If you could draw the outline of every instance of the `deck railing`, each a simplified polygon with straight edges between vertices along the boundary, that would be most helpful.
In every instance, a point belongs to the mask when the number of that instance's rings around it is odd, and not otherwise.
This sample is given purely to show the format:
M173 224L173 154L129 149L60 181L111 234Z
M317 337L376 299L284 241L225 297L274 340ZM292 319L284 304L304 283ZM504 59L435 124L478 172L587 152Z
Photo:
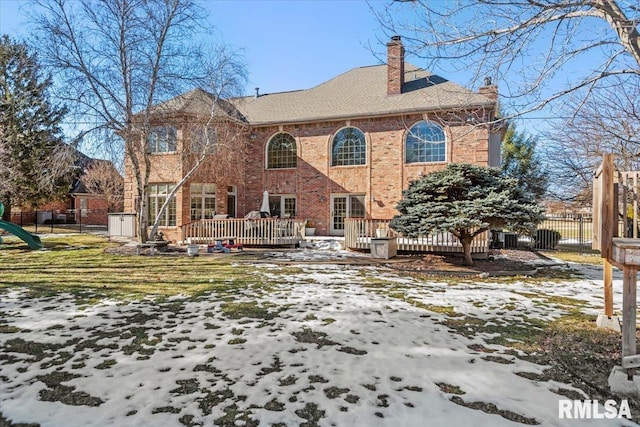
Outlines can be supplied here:
M264 246L297 245L304 237L305 220L299 219L278 219L266 218L264 219L205 219L186 224L181 226L182 236L182 241L186 243L205 244L215 244L215 240L228 239L234 239L236 243L251 246Z
M463 253L463 248L457 238L450 233L443 232L421 237L413 238L404 237L389 227L389 220L371 219L347 218L345 221L345 247L350 249L369 250L371 243L371 238L380 237L397 237L397 251L418 252L442 252ZM471 252L475 254L487 254L489 249L488 233L485 232L476 237L473 242L471 248Z

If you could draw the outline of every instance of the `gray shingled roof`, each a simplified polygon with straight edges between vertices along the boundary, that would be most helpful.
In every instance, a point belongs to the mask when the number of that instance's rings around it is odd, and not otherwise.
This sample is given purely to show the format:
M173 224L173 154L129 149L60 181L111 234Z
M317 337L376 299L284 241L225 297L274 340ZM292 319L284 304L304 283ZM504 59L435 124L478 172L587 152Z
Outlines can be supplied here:
M311 89L262 95L255 97L234 98L230 100L252 125L280 124L335 119L385 115L401 113L424 112L478 106L490 106L495 104L494 100L409 64L405 64L405 81L401 95L387 95L387 65L368 66L353 69Z
M214 95L200 88L197 88L152 107L152 114L185 114L206 117L213 112L213 116L219 118L230 118L244 122L247 121L236 108L233 103L228 100L218 99L216 104L216 108L212 109L215 97Z
M485 96L407 63L405 69L405 81L401 95L387 95L387 65L381 65L355 68L311 89L244 97L218 101L214 116L219 117L226 117L256 125L280 124L412 113L495 105L495 101ZM154 113L167 114L186 114L202 116L210 113L215 97L208 92L201 89L195 89L153 107Z

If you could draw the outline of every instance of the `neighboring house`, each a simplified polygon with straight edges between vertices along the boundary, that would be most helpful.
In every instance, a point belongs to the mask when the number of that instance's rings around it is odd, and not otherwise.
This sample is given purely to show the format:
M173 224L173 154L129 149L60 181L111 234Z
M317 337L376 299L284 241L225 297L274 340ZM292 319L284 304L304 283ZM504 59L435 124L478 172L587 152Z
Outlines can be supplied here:
M161 105L163 113L156 120L149 146L153 153L149 195L150 215L153 219L171 186L178 182L186 168L182 152L193 138L189 123L206 118L215 104L218 117L239 128L240 140L247 146L246 161L223 165L230 173L210 173L210 168L203 168L179 191L163 221L163 234L178 241L181 225L219 213L239 218L260 207L264 190L268 191L272 215L313 220L318 234L342 235L346 217L389 219L397 213L395 207L410 182L451 162L464 162L489 166L499 166L502 129L491 124L497 111L497 87L488 81L475 92L404 62L404 48L399 37L393 37L387 45L387 64L353 69L311 89L262 95L218 101L210 94L197 88ZM125 176L125 211L135 211L134 183L128 167Z
M35 212L31 209L23 209L19 207L12 209L12 222L27 224L37 223L42 224L53 222L63 224L74 224L107 225L108 221L108 213L121 210L121 203L114 205L106 194L95 190L87 189L83 178L93 166L100 164L103 170L108 170L110 179L123 179L111 161L91 158L76 150L75 152L76 160L74 166L78 172L72 183L70 191L60 200L53 200L46 204L38 206Z
M75 180L72 188L67 197L74 215L68 215L70 222L72 217L75 223L98 225L108 225L108 212L119 212L122 208L122 177L111 161L99 159L88 159L84 164L80 176ZM117 186L113 181L120 180L120 190L114 190ZM94 174L92 179L86 180L87 174Z

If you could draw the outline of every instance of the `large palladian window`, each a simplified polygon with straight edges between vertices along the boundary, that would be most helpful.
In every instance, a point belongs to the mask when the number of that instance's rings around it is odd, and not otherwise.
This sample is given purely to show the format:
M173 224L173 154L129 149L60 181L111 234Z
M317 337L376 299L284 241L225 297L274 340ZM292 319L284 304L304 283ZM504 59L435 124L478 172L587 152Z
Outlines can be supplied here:
M420 121L412 126L407 133L406 137L405 154L405 163L445 162L446 146L446 141L443 129L438 125L432 122Z
M337 132L334 137L332 147L332 157L331 166L362 165L366 164L366 142L364 133L356 128L350 127L346 127Z
M295 139L290 135L286 133L278 133L268 142L267 151L267 169L294 168L297 166L297 151Z

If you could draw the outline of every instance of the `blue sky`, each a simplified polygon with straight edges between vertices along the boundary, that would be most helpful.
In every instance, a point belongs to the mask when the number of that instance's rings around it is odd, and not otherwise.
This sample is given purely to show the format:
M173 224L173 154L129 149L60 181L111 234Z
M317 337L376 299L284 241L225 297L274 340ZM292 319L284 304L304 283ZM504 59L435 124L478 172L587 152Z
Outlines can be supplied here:
M216 30L212 37L222 37L225 43L243 50L248 67L250 80L246 89L246 94L253 94L256 86L263 93L310 88L352 68L380 63L376 55L385 52L384 44L376 38L385 39L365 0L267 1L253 1L247 0L229 1L207 0L202 2L209 14L209 20ZM28 17L31 9L25 1L15 0L0 0L0 33L19 39L28 36ZM381 7L384 2L373 2L374 6Z
M315 86L355 67L378 64L384 61L387 38L370 8L381 9L389 4L391 0L372 0L368 3L362 0L202 0L202 4L209 14L209 21L216 29L211 36L243 51L249 73L249 81L245 90L245 94L253 94L256 87L263 93L305 89ZM7 34L16 39L26 38L29 34L28 18L31 10L28 2L19 0L0 0L0 33ZM446 78L476 90L483 82L469 82L471 74L447 69L447 63L440 63L438 70L432 70ZM538 133L546 120L535 119L553 115L543 111L527 115L519 120L523 129L533 134ZM406 59L415 65L428 68L430 64L409 54ZM517 80L496 82L503 93ZM585 64L572 64L580 69ZM574 73L565 73L566 78L570 78Z

